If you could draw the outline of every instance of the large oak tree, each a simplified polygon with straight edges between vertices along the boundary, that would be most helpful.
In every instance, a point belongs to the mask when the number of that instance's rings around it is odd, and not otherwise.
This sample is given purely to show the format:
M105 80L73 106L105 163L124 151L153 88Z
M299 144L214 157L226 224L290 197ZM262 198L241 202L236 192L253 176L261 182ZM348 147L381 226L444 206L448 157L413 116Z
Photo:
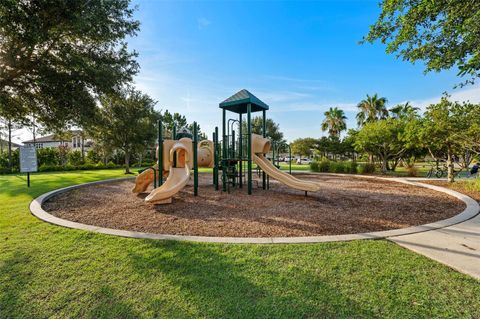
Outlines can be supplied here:
M20 120L26 115L33 116L45 127L51 129L59 129L71 124L81 124L92 118L96 105L96 99L99 95L109 93L131 79L138 69L135 59L136 53L128 51L125 41L126 36L134 36L139 28L139 22L132 18L134 9L129 6L129 0L107 0L101 1L79 0L1 0L0 5L0 114L5 117Z
M396 53L405 60L410 62L423 61L426 66L426 71L437 71L457 67L460 75L469 77L464 83L473 83L480 75L480 0L381 0L381 6L382 10L378 19L371 27L369 32L363 41L370 42L378 40L387 45L386 52L391 53Z

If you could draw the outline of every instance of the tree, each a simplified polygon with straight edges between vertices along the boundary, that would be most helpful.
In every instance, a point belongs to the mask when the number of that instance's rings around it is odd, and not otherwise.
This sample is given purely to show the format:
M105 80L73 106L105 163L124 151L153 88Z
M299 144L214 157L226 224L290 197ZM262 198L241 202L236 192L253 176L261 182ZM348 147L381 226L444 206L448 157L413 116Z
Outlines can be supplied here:
M393 118L413 118L418 117L418 113L419 109L418 107L414 107L408 102L407 102L403 104L399 104L389 110L389 112Z
M0 2L0 111L18 122L27 115L34 116L39 123L49 130L64 128L69 125L89 122L93 118L98 95L113 93L114 89L131 80L138 69L138 65L134 60L136 53L128 51L124 39L128 36L134 36L139 29L139 22L132 19L134 10L129 7L129 0L90 1L50 0L27 1L5 0Z
M325 117L324 121L322 123L321 127L322 131L327 131L331 137L338 137L342 131L346 130L347 126L346 125L346 121L347 117L345 115L343 110L342 110L335 107L330 109L324 113Z
M433 71L437 72L454 67L458 68L460 76L471 76L465 83L474 83L476 78L480 77L480 25L479 21L480 13L480 2L475 0L467 1L436 1L414 0L382 0L381 4L382 10L378 19L371 27L368 34L362 41L372 43L377 39L387 45L386 53L396 53L405 60L410 62L423 61L426 67L425 72Z
M166 109L162 114L162 123L166 134L171 134L174 126L176 127L177 131L182 128L187 128L193 135L193 123L188 124L186 117L176 112L172 114ZM202 139L206 139L204 133L201 132L200 127L197 122L197 132L200 140Z
M135 152L143 151L148 146L154 144L157 133L157 127L156 122L159 115L153 108L156 102L147 95L133 89L129 88L116 93L100 97L102 107L98 110L95 124L89 128L90 135L103 144L110 145L123 151L125 162L125 173L130 173L130 161L131 155Z
M367 98L358 103L357 108L360 110L356 117L358 126L363 126L364 124L373 122L380 119L384 119L388 117L388 111L386 107L387 99L384 97L378 97L377 93L372 96L367 94Z
M406 147L402 137L404 133L406 121L399 119L388 118L365 124L356 134L354 146L357 151L366 153L377 156L381 162L381 169L383 173L386 173L388 169L388 161L391 160L398 161L406 151Z
M464 104L466 122L467 129L462 132L460 132L459 137L461 139L462 143L467 150L475 154L480 155L480 116L479 118L480 110L480 104Z
M312 150L316 148L317 140L318 139L312 138L301 138L294 140L291 145L291 147L292 153L301 156L309 156L312 154Z
M448 170L448 182L454 182L454 167L453 156L464 151L465 147L463 137L468 130L469 121L467 117L468 111L471 105L467 103L461 104L457 102L453 102L449 101L447 96L444 96L438 104L433 104L428 107L418 133L417 141L425 146L433 158L438 158L439 156L446 157Z
M282 144L286 142L283 138L283 134L280 130L279 124L275 123L272 119L268 118L266 120L266 136L272 140L275 144ZM252 128L252 133L262 135L263 125L262 117L258 116L253 118L251 122ZM242 130L243 133L247 133L247 124L245 119L242 124L243 125Z

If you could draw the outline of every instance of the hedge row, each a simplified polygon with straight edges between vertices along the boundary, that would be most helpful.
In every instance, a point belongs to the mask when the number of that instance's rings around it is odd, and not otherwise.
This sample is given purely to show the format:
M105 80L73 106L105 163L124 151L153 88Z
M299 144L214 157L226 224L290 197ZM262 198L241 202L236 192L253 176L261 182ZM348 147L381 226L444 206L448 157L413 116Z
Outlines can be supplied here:
M112 162L108 162L106 165L102 162L98 162L97 164L89 163L87 163L79 165L73 165L68 163L64 165L47 165L45 164L40 166L39 169L40 172L61 171L84 170L107 169L119 168L122 166L118 165L117 165Z
M357 164L356 162L348 161L335 161L323 160L321 161L315 161L310 164L310 169L315 172L336 173L357 174L370 174L375 172L375 165L367 163L363 164Z

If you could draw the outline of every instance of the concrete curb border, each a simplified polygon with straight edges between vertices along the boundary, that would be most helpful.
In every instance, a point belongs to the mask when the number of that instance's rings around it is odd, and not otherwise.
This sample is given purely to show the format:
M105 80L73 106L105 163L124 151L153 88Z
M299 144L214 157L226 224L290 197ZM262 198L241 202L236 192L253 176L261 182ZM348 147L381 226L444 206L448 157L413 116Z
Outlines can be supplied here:
M218 243L267 244L308 243L314 243L374 239L381 239L434 230L457 224L472 218L478 214L480 210L479 204L473 199L468 196L452 190L437 186L416 182L414 178L391 178L363 175L329 174L335 176L342 176L377 179L397 182L414 186L427 188L450 195L464 202L467 205L464 211L450 218L432 223L428 224L400 229L363 233L339 235L312 236L302 237L219 237L176 235L147 233L106 228L74 222L56 217L48 213L42 209L43 203L50 198L59 194L82 187L131 179L134 177L121 178L105 180L75 185L48 192L34 199L30 204L30 210L33 215L46 222L59 226L105 234L131 238L163 240L191 241L195 242Z

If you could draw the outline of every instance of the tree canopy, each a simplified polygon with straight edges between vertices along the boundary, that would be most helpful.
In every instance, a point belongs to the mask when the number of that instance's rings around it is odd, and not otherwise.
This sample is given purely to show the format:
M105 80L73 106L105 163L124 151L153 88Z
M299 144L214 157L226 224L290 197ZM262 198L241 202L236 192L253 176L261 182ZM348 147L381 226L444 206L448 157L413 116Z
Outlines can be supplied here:
M384 97L379 97L376 93L372 96L367 94L367 98L358 103L357 107L359 111L356 117L358 126L361 126L367 123L370 123L380 119L384 119L388 117L388 111L386 107L387 99Z
M346 122L347 118L345 115L344 111L336 107L330 109L324 113L325 118L321 125L322 131L327 131L331 137L338 137L342 131L346 130L347 127Z
M371 27L369 32L363 41L373 43L376 39L387 45L386 49L387 53L396 53L405 60L410 62L423 61L426 67L425 72L438 71L455 67L459 68L459 75L470 77L464 83L473 83L480 75L480 1L473 0L467 1L449 1L443 0L439 1L421 0L382 0L381 5L382 10L377 20Z
M277 144L284 143L283 133L280 130L279 124L278 124L268 117L266 120L266 133L267 137ZM252 133L262 135L263 126L262 117L258 116L251 119L251 123L252 127ZM247 132L247 124L245 120L243 122L242 132L245 133Z
M133 152L143 150L150 145L154 145L157 134L157 127L156 123L160 115L154 111L154 105L157 103L147 95L133 89L129 88L114 94L107 95L101 97L101 107L98 111L95 118L95 123L90 127L89 132L95 139L106 144L122 150L125 155L125 167L126 173L129 173L130 157Z
M313 153L311 151L315 149L318 142L318 140L314 138L310 138L306 137L308 138L300 138L293 141L291 145L291 149L293 154L301 156L309 156Z
M406 121L405 120L389 118L365 124L359 132L356 135L354 144L357 151L364 152L377 156L381 161L382 166L381 167L383 174L388 170L388 160L399 160L406 150L406 147L402 137L404 133Z
M129 52L124 39L128 36L134 36L139 29L139 22L133 19L134 9L129 7L129 0L92 1L48 0L28 1L4 0L0 2L0 112L2 116L18 120L28 115L33 116L44 126L51 129L62 128L70 124L80 124L93 118L97 99L100 94L109 94L123 84L130 81L138 69L135 52Z

